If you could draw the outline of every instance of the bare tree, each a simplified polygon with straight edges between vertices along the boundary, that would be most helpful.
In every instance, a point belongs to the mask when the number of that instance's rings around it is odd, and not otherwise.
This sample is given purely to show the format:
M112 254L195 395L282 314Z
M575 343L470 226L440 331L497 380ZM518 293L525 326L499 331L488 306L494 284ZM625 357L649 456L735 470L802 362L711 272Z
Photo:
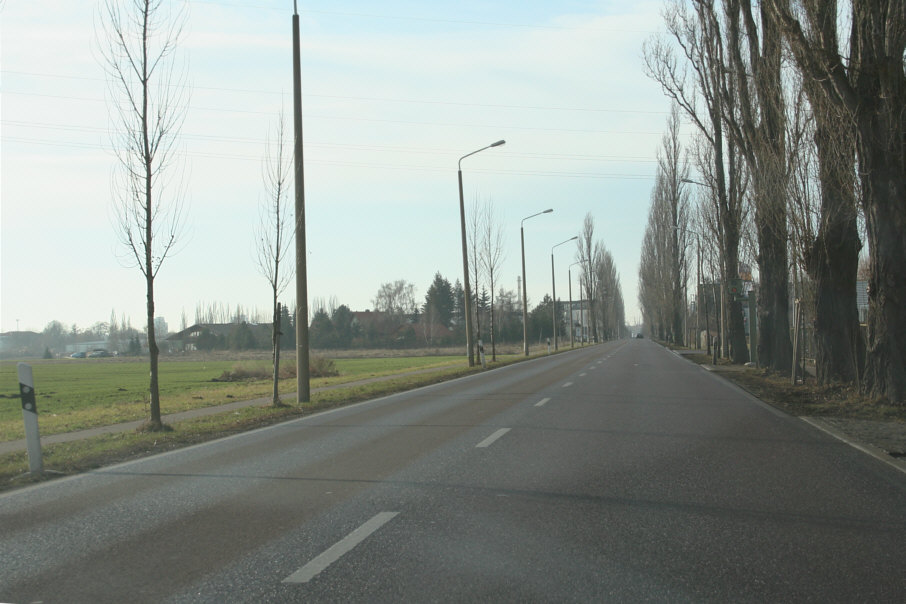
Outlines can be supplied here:
M595 279L599 285L597 307L600 313L603 339L613 339L621 337L625 320L625 312L619 277L613 257L602 242L598 242L595 247L595 260L594 267Z
M806 309L815 328L816 377L819 384L838 382L858 382L864 357L864 343L859 330L856 291L857 268L861 243L858 231L858 207L856 201L855 148L852 129L838 127L846 120L822 100L817 82L811 79L798 78L798 101L793 112L789 138L791 143L790 220L793 249L799 264L808 274L809 283Z
M162 430L158 377L159 350L154 327L154 284L163 262L174 249L182 227L184 191L168 177L175 158L176 145L187 107L186 83L177 61L177 47L185 18L184 3L165 3L160 0L106 0L100 12L99 44L112 98L114 120L112 141L119 168L114 179L114 188L116 225L130 261L134 262L145 278L148 344L150 357L150 416L147 426L150 430Z
M490 295L489 329L492 355L492 361L496 361L495 308L495 290L500 268L505 256L504 249L504 236L501 221L497 220L492 202L488 198L482 209L483 215L480 248L481 263L488 280Z
M708 143L710 161L703 172L704 185L711 189L718 212L717 235L721 250L722 295L726 328L721 329L722 338L728 340L730 356L735 363L742 363L748 360L741 306L738 301L726 300L727 279L737 277L743 198L740 193L737 151L733 141L726 136L724 120L726 99L733 98L734 83L726 65L724 37L715 0L696 0L691 14L681 0L670 0L664 12L665 26L682 55L682 62L677 57L674 48L666 39L655 38L644 46L644 54L647 74L660 84L665 94L676 102Z
M674 343L684 345L685 288L688 274L686 263L687 240L690 236L688 230L688 190L682 183L688 179L688 168L683 153L680 137L680 119L678 109L674 103L671 110L667 132L663 138L658 160L658 171L661 177L657 181L662 190L661 198L665 205L662 211L667 221L662 225L663 233L669 244L669 273L671 329Z
M415 285L403 280L398 280L391 283L382 283L372 302L376 311L385 313L392 318L401 322L414 313L417 309L415 298Z
M265 155L262 170L262 179L267 196L260 206L258 227L256 233L256 257L259 270L269 283L272 296L272 343L273 383L272 402L275 407L281 404L278 392L280 354L281 312L279 296L290 283L293 273L293 264L283 267L283 260L292 249L294 225L291 214L292 205L286 198L289 188L288 184L292 170L292 155L287 152L286 146L284 114L282 110L274 127L273 141L269 134L265 146Z
M828 0L798 0L796 14L789 0L765 0L781 23L803 76L819 83L821 100L844 115L855 136L862 206L865 214L870 260L868 338L862 390L869 395L883 397L896 404L906 404L906 339L900 335L906 332L906 240L902 235L906 230L906 126L906 76L904 72L904 52L906 48L906 4L901 0L853 0L849 3L850 33L848 52L844 53L837 36L838 3Z
M481 281L484 275L484 265L481 259L482 246L481 241L484 230L485 214L481 208L480 197L476 194L471 207L471 211L467 220L467 243L470 266L471 291L472 295L471 304L474 313L476 341L482 339L481 322L481 311L479 300L481 289Z
M680 140L680 122L678 109L674 104L668 123L668 130L663 138L661 148L658 153L658 163L655 186L653 190L648 223L643 241L643 251L640 267L640 303L652 333L680 345L684 344L684 336L686 285L688 280L687 251L692 234L689 229L688 188L682 183L688 179L688 168Z
M792 352L789 319L789 279L787 215L786 131L781 74L782 36L779 22L762 2L758 14L754 10L752 0L724 0L727 29L727 52L731 72L735 82L735 98L725 95L724 117L728 130L745 158L752 176L761 288L758 298L758 359L760 364L779 371L789 371Z
M594 220L590 212L585 215L583 223L583 229L577 241L577 261L581 263L582 271L582 281L589 308L589 317L592 339L597 343L598 339L597 294L599 289L594 269L595 259Z

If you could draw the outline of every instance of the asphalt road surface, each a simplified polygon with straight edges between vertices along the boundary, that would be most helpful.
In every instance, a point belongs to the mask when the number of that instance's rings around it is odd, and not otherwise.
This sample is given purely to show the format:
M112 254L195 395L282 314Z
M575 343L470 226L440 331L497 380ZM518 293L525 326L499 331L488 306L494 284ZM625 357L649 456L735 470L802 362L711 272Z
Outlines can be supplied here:
M426 601L675 602L781 601L906 602L906 475L795 419L770 409L734 386L646 340L630 340L589 347L378 400L0 496L0 602L422 602Z

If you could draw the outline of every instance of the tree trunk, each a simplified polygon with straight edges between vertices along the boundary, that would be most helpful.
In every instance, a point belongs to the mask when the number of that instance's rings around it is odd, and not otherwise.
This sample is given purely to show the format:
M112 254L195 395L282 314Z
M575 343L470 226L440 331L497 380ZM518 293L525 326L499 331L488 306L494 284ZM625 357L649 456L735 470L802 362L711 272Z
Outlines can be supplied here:
M903 143L900 145L899 162L884 153L885 149L873 148L875 155L867 178L868 190L863 201L870 244L869 299L866 362L862 390L870 396L886 398L891 404L906 405L906 312L906 211ZM870 151L863 149L861 157Z
M772 9L783 19L787 35L800 67L805 74L821 84L825 99L851 118L856 130L862 202L868 236L870 266L868 328L865 368L861 388L864 394L885 399L894 404L906 405L906 307L906 174L906 80L903 67L903 56L906 45L906 4L901 0L852 0L851 5L851 24L848 61L844 62L835 37L837 14L829 11L830 18L822 22L821 2L800 3L811 22L823 24L819 38L807 36L800 22L793 15L788 1L771 0Z
M147 293L147 328L150 363L150 417L147 428L153 431L158 431L163 429L160 404L158 368L159 356L159 350L156 339L154 320L153 275L149 275L146 279Z
M495 326L495 317L493 287L493 279L491 282L491 300L489 321L490 331L490 338L492 354L492 362L496 362L496 349Z
M279 397L278 388L280 360L281 305L278 301L274 307L274 314L272 328L273 366L273 377L272 404L275 406L280 406L281 402Z
M721 351L721 355L728 356L734 364L743 364L749 361L741 303L729 298L728 285L725 281L721 287L728 300L726 322L728 351ZM725 236L725 246L726 254L725 261L726 279L732 278L738 275L739 227L731 212L724 212L723 228Z
M711 113L712 126L714 130L714 171L718 188L719 218L723 240L720 245L724 253L723 265L725 269L721 285L722 295L726 295L728 286L725 280L738 276L739 239L740 222L739 209L741 201L738 197L737 184L736 148L730 140L728 145L729 171L724 166L724 144L722 114L723 109L720 103L716 102ZM746 344L741 305L737 302L730 301L727 308L726 327L726 337L723 332L724 325L719 322L722 340L727 339L731 359L734 364L745 364L749 359ZM726 356L728 351L721 349L721 355Z
M758 358L761 365L786 374L791 369L792 353L790 340L788 255L785 232L778 233L778 221L771 217L757 220L759 250L758 259L761 277L760 295L758 301ZM776 207L768 207L767 211L773 213L780 210ZM765 211L763 207L758 209Z
M816 95L811 95L816 117L815 141L819 164L819 182L821 194L821 214L818 234L806 258L806 268L815 285L816 297L815 305L816 375L819 384L838 382L858 382L864 354L864 344L859 328L856 295L856 282L859 254L861 248L857 228L857 217L852 185L853 168L855 159L850 137L834 134L839 128Z
M901 1L854 1L853 28L854 61L857 65L850 77L858 100L854 113L858 130L857 148L862 179L862 200L869 240L870 260L867 357L862 391L871 396L883 397L893 404L906 405L906 267L906 129L906 77L904 73L903 56L906 45L906 5Z

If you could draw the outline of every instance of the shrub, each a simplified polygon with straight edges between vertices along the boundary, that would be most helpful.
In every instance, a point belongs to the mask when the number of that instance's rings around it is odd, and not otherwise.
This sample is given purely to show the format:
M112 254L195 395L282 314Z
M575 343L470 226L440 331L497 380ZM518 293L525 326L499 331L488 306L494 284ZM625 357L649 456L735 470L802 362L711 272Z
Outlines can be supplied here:
M221 376L212 380L216 382L234 382L246 380L272 380L273 372L271 363L238 362L228 371L224 371ZM310 371L310 377L314 378L325 377L334 377L340 375L333 360L322 356L311 356L309 361ZM295 363L281 363L279 374L280 379L291 379L297 376Z
M333 360L319 355L309 358L310 377L332 377L340 375Z
M238 362L228 371L224 371L219 378L216 378L212 381L227 382L231 382L247 380L269 379L272 375L272 369L270 365L260 363L242 362Z

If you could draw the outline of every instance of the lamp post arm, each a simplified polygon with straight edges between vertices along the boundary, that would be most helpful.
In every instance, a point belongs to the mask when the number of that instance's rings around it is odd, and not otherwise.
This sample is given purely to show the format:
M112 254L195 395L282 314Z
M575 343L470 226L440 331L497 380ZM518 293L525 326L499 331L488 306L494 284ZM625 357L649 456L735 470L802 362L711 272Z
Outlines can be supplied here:
M531 215L527 217L522 219L521 222L520 227L522 228L523 225L525 221L531 218L544 214L553 212L552 208Z
M462 160L470 156L490 148L500 146L505 144L505 140L500 140L491 144L469 153L465 155L460 158L458 164L459 170L461 170L461 164Z

